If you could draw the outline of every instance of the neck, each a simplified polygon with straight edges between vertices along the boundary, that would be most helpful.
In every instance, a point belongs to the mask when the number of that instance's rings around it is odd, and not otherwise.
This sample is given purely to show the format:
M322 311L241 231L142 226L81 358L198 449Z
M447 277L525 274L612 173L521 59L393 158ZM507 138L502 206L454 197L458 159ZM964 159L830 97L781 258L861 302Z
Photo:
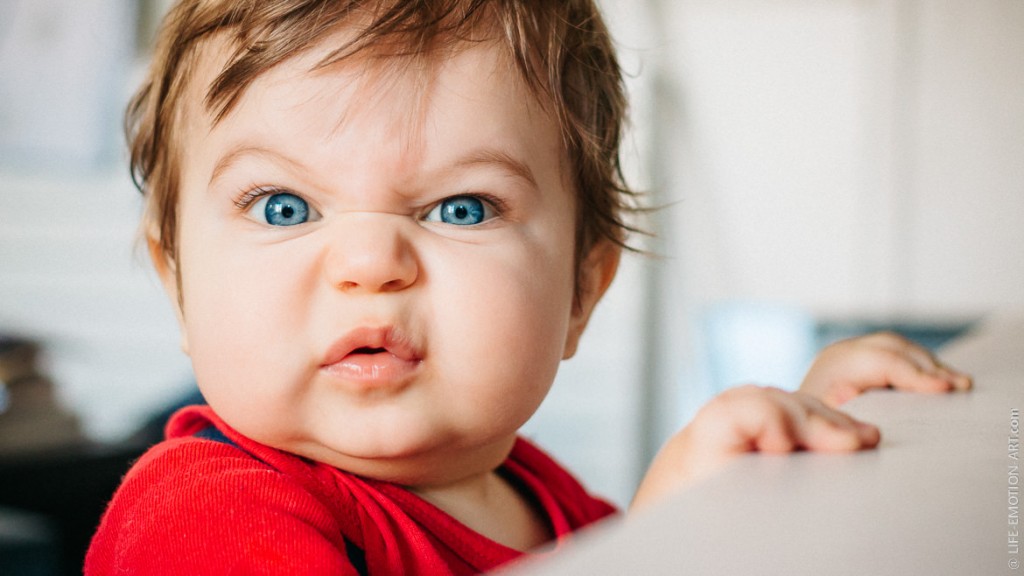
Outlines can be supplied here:
M471 529L505 546L522 551L537 547L553 538L552 530L543 513L529 495L524 494L498 472L491 471L442 485L413 488L412 491L425 500L436 506Z

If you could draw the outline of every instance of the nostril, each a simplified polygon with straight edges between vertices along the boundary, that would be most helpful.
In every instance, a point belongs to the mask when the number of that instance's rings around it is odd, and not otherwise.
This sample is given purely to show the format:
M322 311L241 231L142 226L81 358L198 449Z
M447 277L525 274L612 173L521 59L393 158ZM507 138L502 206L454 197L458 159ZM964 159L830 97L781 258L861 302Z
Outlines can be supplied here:
M401 290L407 287L411 283L403 279L395 279L385 283L382 287L382 291L396 291Z

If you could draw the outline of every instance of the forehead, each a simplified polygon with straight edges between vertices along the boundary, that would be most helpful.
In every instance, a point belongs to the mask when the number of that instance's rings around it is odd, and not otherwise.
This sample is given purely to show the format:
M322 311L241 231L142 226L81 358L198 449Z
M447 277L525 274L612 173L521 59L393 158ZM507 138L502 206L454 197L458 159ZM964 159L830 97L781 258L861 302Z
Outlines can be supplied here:
M219 147L246 146L246 142L305 141L301 154L313 160L322 153L329 162L330 148L319 145L350 133L365 138L364 146L375 147L415 163L439 130L459 133L442 135L446 143L492 142L513 156L549 155L561 167L564 153L557 125L525 83L507 55L496 42L463 43L438 52L393 57L376 50L367 50L328 65L322 63L334 50L348 40L348 31L340 30L256 77L222 118L216 118L216 110L205 104L208 90L232 56L232 47L226 36L214 37L201 47L186 105L190 110L183 116L184 137L193 143L198 139L219 142Z
M379 88L400 79L419 94L448 59L473 48L487 47L485 59L492 60L492 71L477 67L475 73L500 74L507 80L515 80L516 88L534 104L549 112L555 112L550 90L526 61L540 65L540 55L524 56L517 53L521 47L516 35L502 29L495 18L469 19L448 30L412 29L407 31L397 30L380 36L366 32L377 27L376 16L358 10L321 32L311 31L311 37L290 29L267 33L267 47L256 50L257 41L235 27L228 27L198 39L184 65L175 73L184 85L186 96L176 108L179 115L183 108L190 108L188 116L212 114L216 125L254 85L287 67L292 73L315 75L343 67L355 72L364 87ZM420 83L419 89L409 85L409 80Z

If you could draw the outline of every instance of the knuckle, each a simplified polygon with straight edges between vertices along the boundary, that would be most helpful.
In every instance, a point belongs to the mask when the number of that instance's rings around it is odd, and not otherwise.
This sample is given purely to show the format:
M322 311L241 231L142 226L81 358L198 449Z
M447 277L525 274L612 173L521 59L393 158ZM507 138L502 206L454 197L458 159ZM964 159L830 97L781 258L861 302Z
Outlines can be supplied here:
M739 409L745 409L760 402L759 398L761 398L765 393L762 387L752 384L744 384L728 388L716 396L709 402L704 407L700 412L715 414L723 412L728 412Z
M759 387L753 384L743 384L728 388L716 397L715 400L720 401L737 401L757 393Z
M767 423L784 421L790 418L791 411L803 408L797 399L796 395L774 387L746 384L727 389L707 403L698 413L704 422L742 419Z

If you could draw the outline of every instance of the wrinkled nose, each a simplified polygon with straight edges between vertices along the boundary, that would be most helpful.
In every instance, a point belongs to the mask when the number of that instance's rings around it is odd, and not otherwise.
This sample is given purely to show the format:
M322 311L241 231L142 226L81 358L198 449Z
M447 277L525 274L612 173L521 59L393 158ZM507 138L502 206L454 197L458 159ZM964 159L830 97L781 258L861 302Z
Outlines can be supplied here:
M332 224L332 237L327 252L324 270L328 281L338 289L348 292L366 292L371 293L400 291L415 283L419 274L419 266L416 253L407 229L410 224L404 216L388 214L366 213L345 214Z

